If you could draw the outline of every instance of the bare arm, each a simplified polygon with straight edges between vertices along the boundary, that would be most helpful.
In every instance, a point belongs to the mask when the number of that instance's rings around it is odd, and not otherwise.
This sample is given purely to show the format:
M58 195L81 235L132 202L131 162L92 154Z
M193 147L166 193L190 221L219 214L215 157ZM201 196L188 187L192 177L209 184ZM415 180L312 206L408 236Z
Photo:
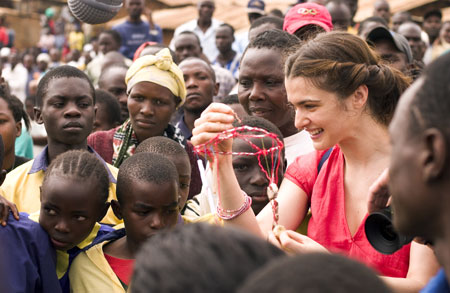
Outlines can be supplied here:
M419 292L437 272L439 268L436 258L431 248L413 241L411 245L409 270L408 268L407 278L402 278L382 277L386 284L393 289L394 292Z
M279 213L279 224L284 226L287 230L296 230L304 218L306 214L308 206L308 199L306 194L303 190L290 180L285 178L282 182L278 193ZM258 214L257 219L260 227L266 236L268 232L272 230L273 214L271 205L270 203Z
M200 118L196 120L191 141L194 145L200 145L217 136L217 134L225 130L232 128L232 123L235 119L234 112L226 105L213 103L203 112ZM231 156L220 156L219 154L217 163L212 162L214 181L219 183L219 189L220 195L219 199L220 205L223 209L234 210L239 208L244 203L244 197L234 173ZM308 200L306 195L299 187L289 180L284 180L278 193L279 211L280 216L279 223L289 229L295 230L301 222L306 213ZM268 232L272 230L273 215L271 207L269 203L260 213L257 220L251 208L236 218L226 221L227 224L237 225L266 239ZM230 153L232 142L231 140L221 142L218 146L218 150Z
M225 104L213 103L203 112L200 118L195 121L191 142L195 146L203 144L215 137L221 132L233 128L232 123L235 118L233 110ZM213 171L215 182L220 182L219 187L219 203L222 208L226 210L235 210L242 206L245 199L235 176L232 164L232 158L228 155L216 155L217 162L212 161L212 158L207 158L210 160ZM236 225L243 229L260 236L264 236L259 227L252 209L251 208L240 215L233 219L225 221L226 224ZM215 151L231 152L232 139L222 141L217 147Z

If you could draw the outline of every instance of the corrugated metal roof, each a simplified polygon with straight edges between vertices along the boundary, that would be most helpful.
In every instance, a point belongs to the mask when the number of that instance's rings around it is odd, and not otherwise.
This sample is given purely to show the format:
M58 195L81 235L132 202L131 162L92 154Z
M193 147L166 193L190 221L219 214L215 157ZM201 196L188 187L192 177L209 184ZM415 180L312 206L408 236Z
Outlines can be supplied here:
M394 13L401 11L407 11L419 8L425 5L432 5L434 4L440 7L450 6L450 1L446 0L388 0L389 4L390 4L391 12ZM374 3L378 0L359 0L358 7L358 11L355 17L355 21L360 21L364 19L373 15L373 11ZM443 9L444 20L448 10L449 9Z
M237 30L245 28L249 26L246 10L248 0L233 0L227 1L224 0L220 1L216 1L216 10L213 17L230 24ZM180 25L188 21L198 17L197 9L195 4L186 7L154 11L153 16L154 21L159 24L162 28L169 29L174 29ZM270 1L266 1L266 11L269 11L275 8L285 11L291 4L297 2L294 0L272 0ZM170 3L183 0L159 0L162 2L170 2Z

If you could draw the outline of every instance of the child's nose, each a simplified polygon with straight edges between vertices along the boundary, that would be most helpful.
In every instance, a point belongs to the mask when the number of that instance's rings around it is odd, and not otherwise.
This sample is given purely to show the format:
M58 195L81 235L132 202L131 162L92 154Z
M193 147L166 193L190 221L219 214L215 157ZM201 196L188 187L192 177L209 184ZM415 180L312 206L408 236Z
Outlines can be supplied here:
M150 222L150 227L153 229L158 230L164 228L164 223L163 216L159 213L155 213L152 218Z
M55 226L55 230L56 230L61 233L68 233L70 232L69 225L65 222L67 221L62 220L58 222Z
M254 168L257 169L251 175L250 183L254 185L259 185L259 186L263 185L267 185L268 181L268 180L266 177L266 176L263 171L258 168Z
M66 116L77 116L81 115L79 110L77 106L73 105L68 105L68 106L64 114Z

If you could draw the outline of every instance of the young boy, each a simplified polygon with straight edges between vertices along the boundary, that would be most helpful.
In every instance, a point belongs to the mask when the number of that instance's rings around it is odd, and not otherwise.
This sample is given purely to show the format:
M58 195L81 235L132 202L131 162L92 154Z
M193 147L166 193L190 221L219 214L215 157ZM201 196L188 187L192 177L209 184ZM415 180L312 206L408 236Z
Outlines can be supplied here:
M117 201L113 200L112 204L114 211L118 218L123 219L125 228L117 230L107 235L77 257L74 262L69 274L71 282L71 291L76 292L126 292L133 268L136 253L145 240L164 229L174 227L177 223L179 211L178 192L179 186L177 170L174 164L161 155L150 153L138 153L127 159L120 167L117 183Z
M267 188L270 182L269 181L259 165L257 156L233 155L233 165L235 174L242 190L252 197L252 208L256 215L269 201L267 195ZM192 220L210 213L216 213L216 207L218 199L216 194L213 194L214 200L214 206L210 206L206 191L202 190L200 194L188 201L184 215L188 219ZM242 118L242 122L233 124L236 127L243 126L258 127L276 135L283 142L283 137L279 129L272 123L266 119L254 116L247 116ZM232 152L256 152L257 150L249 145L249 143L240 138L235 138L233 142ZM261 149L267 149L272 147L271 138L267 137L262 140L261 138L249 138L249 141ZM277 158L280 163L277 176L278 178L278 188L282 180L286 164L283 150L281 158ZM271 166L276 163L274 159L272 163L271 154L265 156L261 156L261 163L265 168L269 167L268 174L272 173ZM241 134L256 134L254 133L245 131ZM274 157L278 156L275 152ZM212 178L209 182L212 182Z
M119 103L113 95L106 91L100 89L96 89L95 91L97 111L93 127L93 132L98 131L109 130L116 127L121 124L121 112Z
M22 212L19 221L13 220L10 213L8 224L4 227L0 227L0 273L2 277L2 292L44 292L69 292L68 269L75 256L85 247L98 237L114 229L107 226L101 226L96 222L103 218L109 206L107 201L109 185L108 173L102 161L94 155L84 151L68 151L54 159L46 172L40 191L41 205L40 212L29 216ZM55 268L55 248L57 261Z
M147 139L140 143L136 149L135 153L154 153L162 155L171 161L176 167L179 179L179 197L180 195L179 203L180 211L183 211L189 194L189 187L191 176L191 165L185 149L180 144L169 138L161 136L155 136Z
M43 181L44 175L50 163L59 155L69 150L87 150L95 154L94 150L87 145L87 136L91 133L95 117L95 91L87 76L79 70L71 66L59 66L46 73L39 83L36 96L35 118L37 122L45 125L48 138L48 145L35 159L24 164L9 173L2 187L3 194L6 199L15 203L19 211L30 213L38 211L40 207L39 188ZM108 166L110 182L109 193L109 199L115 199L115 188L117 169L103 162ZM102 222L110 224L116 224L120 222L110 209Z

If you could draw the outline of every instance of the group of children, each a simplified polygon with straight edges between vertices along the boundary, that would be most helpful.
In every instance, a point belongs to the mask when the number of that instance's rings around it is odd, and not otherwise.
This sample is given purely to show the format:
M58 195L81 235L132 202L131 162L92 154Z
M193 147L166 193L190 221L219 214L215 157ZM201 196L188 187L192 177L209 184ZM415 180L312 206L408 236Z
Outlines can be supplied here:
M135 256L140 247L146 240L162 230L198 220L221 224L220 220L214 217L214 209L199 213L195 212L185 217L181 215L182 211L195 210L186 205L191 179L191 164L186 150L177 142L169 138L158 136L151 137L140 143L131 157L125 160L118 169L105 162L87 143L87 137L93 131L99 91L95 91L87 76L76 68L68 66L61 66L49 71L39 82L35 112L36 122L44 124L48 135L48 143L43 152L34 159L10 171L1 187L3 197L0 197L0 215L4 227L0 227L0 271L3 289L9 292L123 292L128 288L133 270ZM253 207L257 213L267 202L266 189L269 183L255 157L235 155L233 159L236 173L244 190L255 198ZM243 140L236 139L232 149L236 152L251 152L249 145L253 144L263 149L270 146L272 142L259 138L251 138L249 143ZM239 124L259 127L276 134L282 141L282 135L274 125L262 118L250 117ZM284 153L278 175L281 180L284 169ZM5 101L14 100L6 91L2 96ZM6 152L2 151L0 157L7 159ZM273 156L266 154L272 163ZM2 179L6 172L2 171ZM265 157L259 159L268 161Z

